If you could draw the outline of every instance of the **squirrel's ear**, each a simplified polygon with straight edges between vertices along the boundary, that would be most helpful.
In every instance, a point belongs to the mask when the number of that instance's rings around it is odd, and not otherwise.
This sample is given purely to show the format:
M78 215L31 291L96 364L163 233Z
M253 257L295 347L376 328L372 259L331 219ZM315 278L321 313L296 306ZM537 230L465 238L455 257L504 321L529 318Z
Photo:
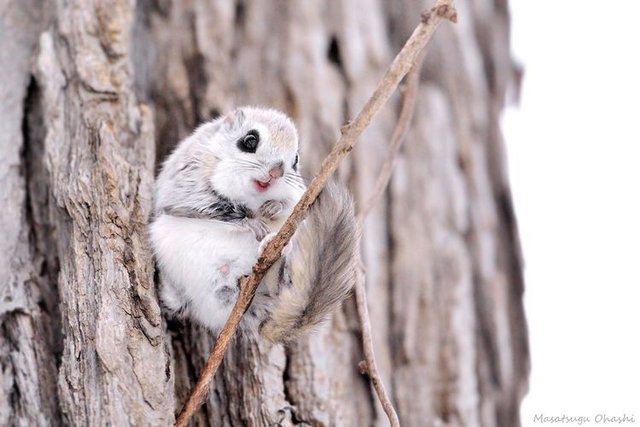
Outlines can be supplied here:
M222 121L223 125L229 129L233 128L238 127L244 122L245 116L244 112L241 108L237 108L230 112L225 115Z

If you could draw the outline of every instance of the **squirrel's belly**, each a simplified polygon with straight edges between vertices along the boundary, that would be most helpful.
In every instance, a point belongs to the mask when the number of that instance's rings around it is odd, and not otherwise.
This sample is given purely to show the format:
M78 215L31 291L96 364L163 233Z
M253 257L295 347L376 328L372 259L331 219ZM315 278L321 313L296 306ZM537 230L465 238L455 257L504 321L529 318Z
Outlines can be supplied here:
M237 288L237 280L241 276L249 273L257 258L259 244L251 231L245 231L234 225L213 221L162 215L153 222L150 227L151 240L159 267L164 278L168 279L192 303L205 302L206 299L211 309L211 303L225 298L231 292ZM226 287L232 290L220 290ZM215 294L218 290L220 295Z

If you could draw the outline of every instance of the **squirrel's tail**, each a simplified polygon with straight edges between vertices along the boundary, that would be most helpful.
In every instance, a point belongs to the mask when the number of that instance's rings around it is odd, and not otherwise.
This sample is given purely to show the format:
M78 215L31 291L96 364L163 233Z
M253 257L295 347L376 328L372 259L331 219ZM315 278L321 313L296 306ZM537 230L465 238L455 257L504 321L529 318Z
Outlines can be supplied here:
M355 218L353 201L346 188L334 183L328 183L312 206L306 218L294 235L279 275L278 294L274 300L268 318L261 323L260 334L274 342L290 341L318 325L337 309L350 293L356 278L356 266L359 231Z

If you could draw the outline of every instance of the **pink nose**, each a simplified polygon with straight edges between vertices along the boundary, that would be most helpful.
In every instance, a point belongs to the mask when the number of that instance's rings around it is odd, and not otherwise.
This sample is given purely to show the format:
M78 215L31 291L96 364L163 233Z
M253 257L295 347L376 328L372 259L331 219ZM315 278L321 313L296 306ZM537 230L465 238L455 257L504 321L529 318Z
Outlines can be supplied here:
M284 172L283 169L283 164L281 161L269 170L269 175L274 179L276 179L282 177Z

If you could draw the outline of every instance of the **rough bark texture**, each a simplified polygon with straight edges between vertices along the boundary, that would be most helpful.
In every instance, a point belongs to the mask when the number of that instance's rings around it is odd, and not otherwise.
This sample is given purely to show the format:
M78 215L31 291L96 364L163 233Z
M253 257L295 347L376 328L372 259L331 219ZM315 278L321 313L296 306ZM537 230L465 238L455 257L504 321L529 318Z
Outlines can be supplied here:
M300 126L303 170L310 177L337 137L340 125L360 108L427 4L414 1L345 0L335 3L223 0L58 1L8 1L0 5L0 179L2 183L0 288L0 425L169 425L185 400L212 345L212 337L193 326L163 320L155 295L153 266L143 229L149 214L154 167L196 124L243 104L266 104L287 111ZM513 72L508 46L507 1L457 0L459 24L441 26L429 48L414 121L385 198L366 223L363 247L377 356L403 425L517 426L519 404L526 387L528 355L519 246L506 175L498 119ZM350 301L331 323L311 337L286 348L238 337L225 359L205 406L195 418L198 425L262 425L307 423L314 425L387 425L368 382L356 369L362 357L356 309ZM398 112L392 104L372 125L340 173L360 201L369 196Z

